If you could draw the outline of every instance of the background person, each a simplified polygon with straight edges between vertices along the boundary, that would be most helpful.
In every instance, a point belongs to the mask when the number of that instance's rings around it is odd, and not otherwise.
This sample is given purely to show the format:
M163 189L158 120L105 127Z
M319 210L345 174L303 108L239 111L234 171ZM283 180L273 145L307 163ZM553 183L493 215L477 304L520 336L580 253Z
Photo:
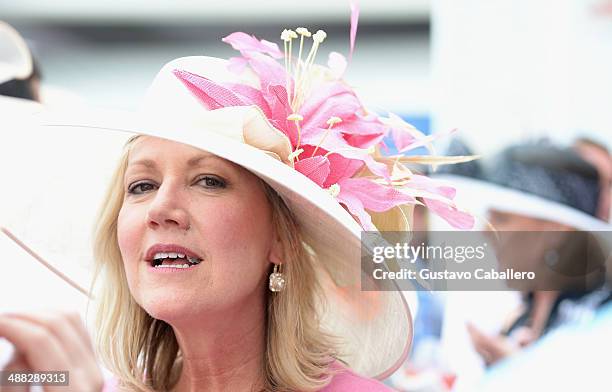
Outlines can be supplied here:
M520 271L535 271L536 282L516 287L524 292L524 307L500 336L488 336L470 324L468 328L475 348L489 365L509 356L558 326L595 313L597 309L610 301L612 297L609 287L605 283L605 272L606 253L591 246L599 243L588 234L579 231L595 230L608 227L597 216L600 182L598 172L592 166L569 149L561 149L549 144L539 144L511 146L500 153L486 169L484 179L498 187L499 193L489 209L489 221L501 238L496 249L501 268L513 268Z
M37 101L40 101L40 71L26 43L16 30L7 23L0 21L0 95Z

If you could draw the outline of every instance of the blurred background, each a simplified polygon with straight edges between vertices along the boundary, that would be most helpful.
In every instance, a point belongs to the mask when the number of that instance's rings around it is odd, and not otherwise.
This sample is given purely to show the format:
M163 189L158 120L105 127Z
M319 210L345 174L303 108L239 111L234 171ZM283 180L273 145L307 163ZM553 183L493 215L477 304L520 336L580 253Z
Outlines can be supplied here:
M312 31L323 28L329 35L318 56L318 62L325 63L329 52L336 51L348 55L349 29L349 2L344 0L291 2L275 0L255 3L247 0L209 1L109 1L86 4L76 1L26 1L0 1L0 16L18 29L28 41L41 65L45 85L70 91L88 103L123 109L134 108L150 82L162 65L177 57L192 55L207 55L228 58L236 53L220 39L235 31L244 31L270 41L279 42L281 30L304 25ZM361 95L382 110L391 110L426 118L430 108L430 38L429 29L430 5L427 0L399 2L383 0L362 2L360 26L354 60L349 68L348 78Z
M514 139L552 134L567 140L580 131L605 141L612 125L608 110L612 88L612 47L611 14L606 0L541 0L535 3L526 0L483 2L475 0L362 0L360 25L355 53L346 78L375 110L392 111L410 117L424 132L458 128L478 152ZM231 56L234 51L220 39L233 31L246 31L276 43L283 28L304 25L313 30L321 28L330 33L317 61L323 62L331 50L348 54L349 5L345 0L315 0L304 2L266 0L256 3L245 0L90 2L68 1L1 0L0 17L15 26L26 39L40 64L47 101L79 99L86 103L124 109L134 108L153 76L165 62L180 56L192 55ZM65 93L61 98L53 95L58 89Z
M612 0L362 0L356 48L345 78L369 107L382 113L390 111L402 116L426 134L458 130L456 134L469 149L461 152L489 156L509 145L547 138L558 145L571 145L577 138L587 138L607 150L612 146ZM0 18L15 27L24 36L39 68L41 84L40 97L44 104L77 110L80 105L94 105L114 109L135 109L157 71L167 62L180 56L205 55L228 58L237 53L220 39L235 31L243 31L279 44L281 30L300 26L327 31L328 36L316 60L324 64L330 51L349 53L349 0L314 0L295 2L277 0L173 1L144 0L87 2L72 0L0 0ZM494 390L574 390L582 386L595 390L612 390L612 384L601 367L612 351L611 335L595 323L587 328L599 338L587 340L580 328L565 330L542 350L536 345L515 363L506 361L504 366L492 366L477 348L477 342L502 330L522 302L519 292L475 293L456 293L406 293L415 311L415 342L410 360L385 383L401 391ZM485 214L486 201L467 190L458 196L463 206L480 216ZM439 221L416 214L422 229L441 227ZM439 141L441 151L448 147L453 139L446 138ZM468 322L478 326L481 336L466 327ZM610 192L609 180L600 191ZM566 366L567 357L577 362Z

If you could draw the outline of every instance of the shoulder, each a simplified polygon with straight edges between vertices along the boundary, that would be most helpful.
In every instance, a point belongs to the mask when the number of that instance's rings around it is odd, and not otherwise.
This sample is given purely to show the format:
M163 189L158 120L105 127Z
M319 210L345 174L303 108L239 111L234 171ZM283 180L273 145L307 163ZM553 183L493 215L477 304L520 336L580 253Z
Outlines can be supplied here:
M337 371L332 380L327 386L320 390L320 392L393 392L393 389L376 380L358 375L349 369L338 364L335 367Z

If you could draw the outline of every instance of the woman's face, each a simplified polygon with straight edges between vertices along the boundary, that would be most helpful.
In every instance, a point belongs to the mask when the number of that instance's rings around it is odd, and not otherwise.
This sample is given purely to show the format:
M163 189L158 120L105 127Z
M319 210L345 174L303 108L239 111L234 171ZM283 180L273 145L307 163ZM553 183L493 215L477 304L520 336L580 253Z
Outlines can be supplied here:
M124 178L124 201L118 217L118 241L130 290L136 301L153 317L167 321L195 318L220 312L238 311L263 300L270 263L278 261L278 246L271 219L271 208L258 178L239 166L193 147L179 143L152 137L140 137L134 143L129 154L127 169Z
M497 234L491 234L491 238L495 238L494 244L500 269L512 268L518 271L532 271L536 273L536 277L543 276L543 272L550 269L546 264L546 253L559 247L559 242L564 236L564 232L570 228L558 223L522 215L505 212L492 209L488 211L488 221L497 230Z

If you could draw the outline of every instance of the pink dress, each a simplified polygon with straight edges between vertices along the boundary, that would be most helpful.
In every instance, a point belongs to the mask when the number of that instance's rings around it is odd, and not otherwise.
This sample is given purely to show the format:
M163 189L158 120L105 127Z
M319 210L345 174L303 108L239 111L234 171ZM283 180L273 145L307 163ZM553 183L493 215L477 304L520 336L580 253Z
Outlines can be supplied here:
M329 384L318 392L390 392L395 390L374 379L364 377L357 374L345 367L338 364L342 371L334 376L330 384Z
M340 373L336 374L328 385L318 392L391 392L395 391L376 380L360 376L353 372L349 369L341 365L337 364L340 369L342 369ZM117 385L117 379L108 379L104 387L103 392L115 392L118 390Z

